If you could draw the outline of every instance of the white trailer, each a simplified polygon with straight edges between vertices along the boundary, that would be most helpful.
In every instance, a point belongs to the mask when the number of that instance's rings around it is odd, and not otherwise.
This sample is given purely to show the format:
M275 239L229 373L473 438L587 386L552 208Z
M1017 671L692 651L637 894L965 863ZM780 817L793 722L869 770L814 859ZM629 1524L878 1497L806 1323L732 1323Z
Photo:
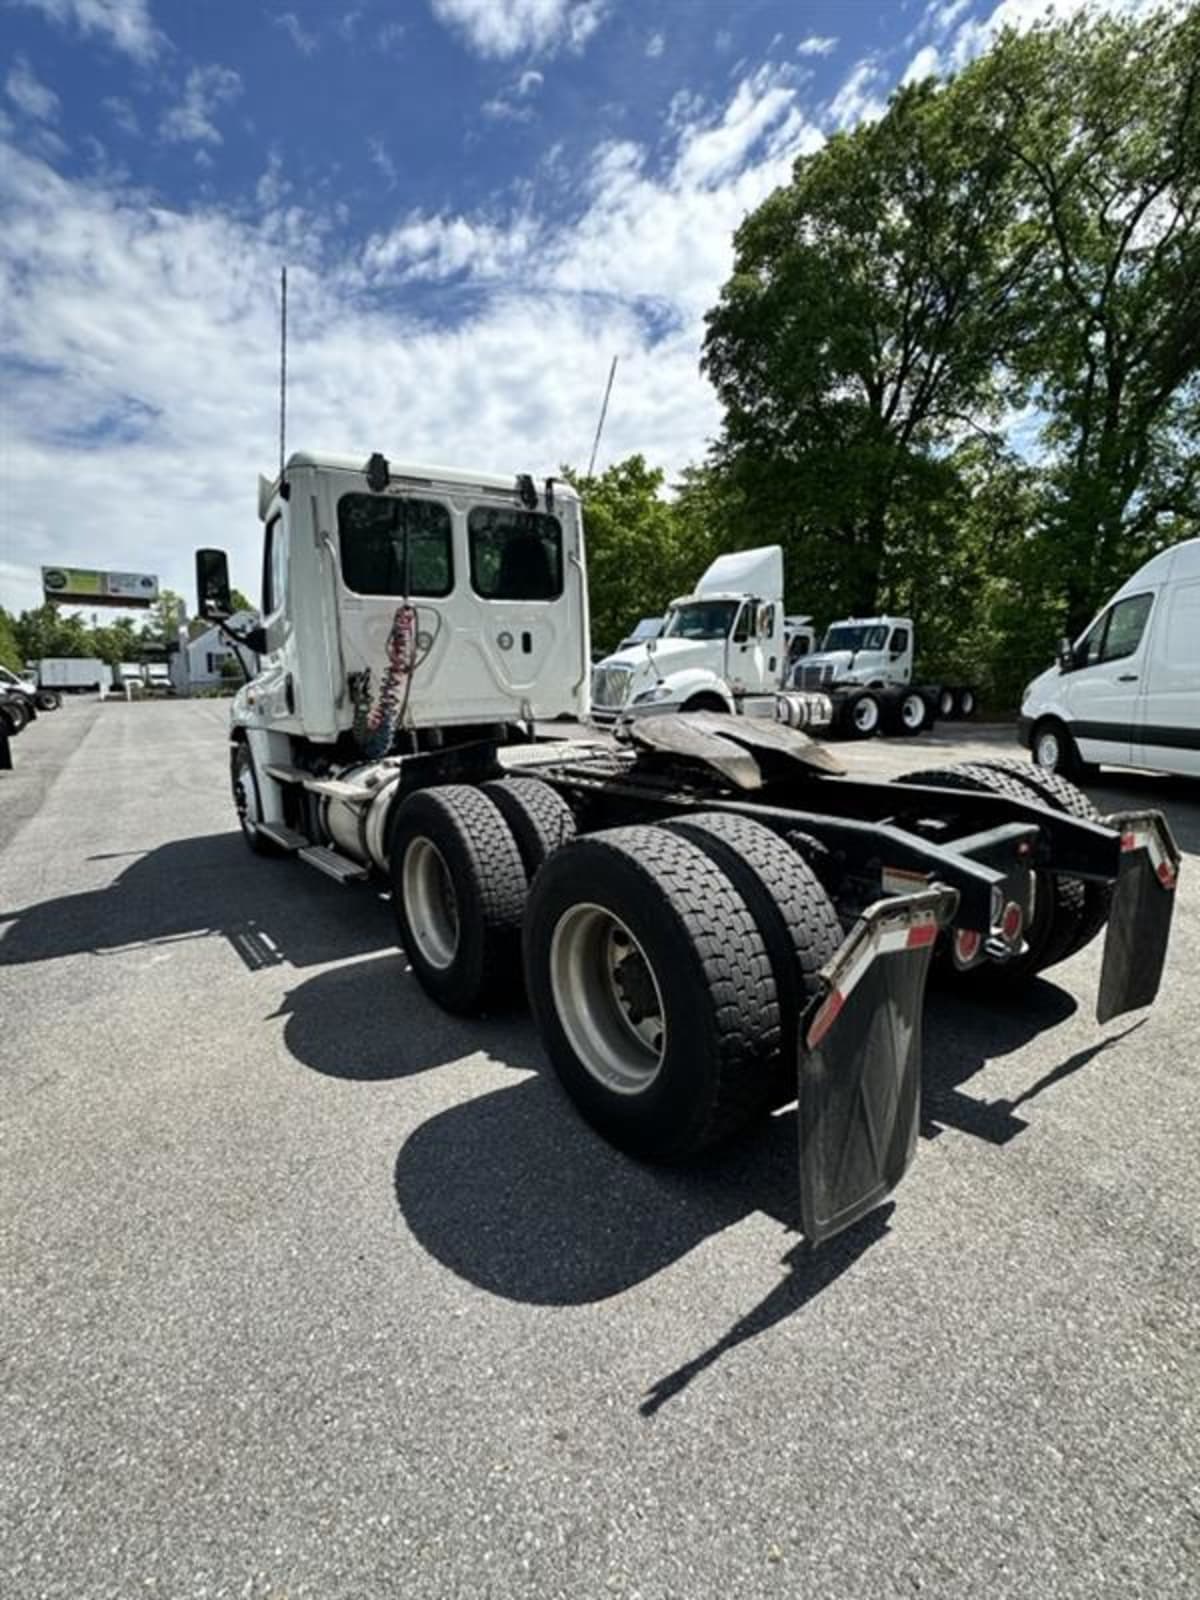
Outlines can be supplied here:
M875 1207L904 1175L916 1149L925 979L936 947L952 980L1018 986L1110 925L1097 1008L1103 1018L1153 1001L1166 953L1179 855L1162 818L1149 812L1099 819L1080 793L1029 768L971 765L892 784L852 780L804 733L749 714L635 718L622 741L542 737L538 720L588 714L589 640L584 535L578 496L564 484L303 453L291 456L279 481L259 484L264 537L262 624L232 634L261 657L261 669L231 702L230 781L239 827L254 853L291 857L345 884L374 877L386 883L413 978L445 1009L475 1015L527 994L549 1062L571 1101L606 1139L644 1159L682 1160L790 1100L798 1101L800 1229L815 1244ZM768 659L783 635L778 597L761 596L745 640L722 632L722 648ZM214 622L231 616L227 562L219 550L197 553L199 613ZM682 626L662 642L696 643Z
M97 691L109 685L110 675L108 665L98 658L43 658L37 663L38 683L41 688L66 693Z

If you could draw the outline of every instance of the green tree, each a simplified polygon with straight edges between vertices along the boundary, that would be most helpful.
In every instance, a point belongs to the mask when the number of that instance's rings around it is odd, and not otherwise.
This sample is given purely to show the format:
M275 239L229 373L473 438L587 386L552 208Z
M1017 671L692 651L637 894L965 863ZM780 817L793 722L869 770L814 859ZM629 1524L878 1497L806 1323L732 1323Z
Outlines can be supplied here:
M1166 542L1200 523L1200 9L1130 17L1077 17L1065 25L1003 35L994 49L957 81L952 94L996 107L999 142L1014 166L1020 207L1038 220L1042 246L1025 277L1018 312L1024 335L1012 350L1015 373L1045 418L1046 473L1040 533L1053 547L1053 564L1071 627L1081 626L1120 576Z
M32 661L48 657L86 657L92 655L92 631L82 617L62 610L46 601L35 609L23 611L12 626L23 659Z
M996 355L1009 342L1012 299L1035 243L1012 229L1012 160L991 136L987 108L972 97L949 98L929 82L900 90L879 122L832 138L820 151L798 158L791 183L773 193L735 235L735 271L708 317L703 363L726 410L718 457L738 490L778 530L793 564L801 554L815 584L861 615L877 608L885 562L902 528L916 524L921 503L948 492L950 471L943 450L998 407Z
M143 640L162 646L173 645L177 640L179 623L184 604L182 597L171 589L165 588L160 591L158 600L148 609L143 630Z
M137 658L140 647L140 642L137 624L128 616L123 616L112 622L92 629L92 644L90 652L110 665Z
M25 664L21 657L20 647L17 643L17 635L13 628L13 620L3 606L0 606L0 665L8 668L10 672L21 672L24 668Z
M634 455L592 478L583 478L566 468L563 475L577 487L582 497L588 565L588 580L592 641L597 648L612 650L641 617L661 613L670 599L689 588L699 572L693 569L695 556L681 535L681 525L672 505L662 497L663 471L649 467L642 456Z

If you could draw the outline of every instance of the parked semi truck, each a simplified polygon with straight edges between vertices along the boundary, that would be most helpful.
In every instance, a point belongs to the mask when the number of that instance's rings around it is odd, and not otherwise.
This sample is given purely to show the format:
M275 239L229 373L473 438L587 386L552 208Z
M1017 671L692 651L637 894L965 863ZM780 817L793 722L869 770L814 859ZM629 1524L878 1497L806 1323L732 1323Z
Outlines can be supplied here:
M940 685L912 684L914 627L907 619L880 618L832 624L816 654L810 617L783 615L784 559L779 545L723 554L710 565L691 594L672 601L658 637L625 645L593 668L592 715L599 725L666 711L706 711L776 715L796 726L852 737L868 737L882 730L913 736L932 724L937 715L970 714L974 706L972 693Z
M484 1012L525 989L550 1064L574 1106L613 1144L644 1159L682 1161L791 1099L797 1101L800 1226L816 1244L878 1204L901 1178L915 1153L925 981L933 958L962 986L1001 984L1014 990L1108 928L1097 1009L1103 1019L1154 1000L1167 949L1179 855L1163 818L1147 810L1100 818L1080 792L1033 767L972 763L891 783L848 778L828 750L778 719L714 712L632 719L614 739L541 736L539 721L588 716L589 638L584 534L578 497L567 484L301 453L259 491L264 537L262 623L232 636L259 653L262 667L231 703L230 780L238 822L250 850L292 857L345 883L376 877L389 884L399 937L416 980L439 1005L463 1015ZM197 552L199 612L228 619L232 600L223 552Z

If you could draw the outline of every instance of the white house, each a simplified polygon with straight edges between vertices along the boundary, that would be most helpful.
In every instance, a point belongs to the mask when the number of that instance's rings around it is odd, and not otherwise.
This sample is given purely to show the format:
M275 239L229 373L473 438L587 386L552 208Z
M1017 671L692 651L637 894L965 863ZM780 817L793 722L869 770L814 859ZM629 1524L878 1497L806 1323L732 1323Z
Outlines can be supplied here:
M224 681L222 669L225 662L230 661L237 665L237 654L226 636L214 624L189 642L186 648L188 686L193 689L217 686ZM243 646L242 655L252 673L257 669L257 658ZM240 674L238 679L232 680L235 687L240 678Z

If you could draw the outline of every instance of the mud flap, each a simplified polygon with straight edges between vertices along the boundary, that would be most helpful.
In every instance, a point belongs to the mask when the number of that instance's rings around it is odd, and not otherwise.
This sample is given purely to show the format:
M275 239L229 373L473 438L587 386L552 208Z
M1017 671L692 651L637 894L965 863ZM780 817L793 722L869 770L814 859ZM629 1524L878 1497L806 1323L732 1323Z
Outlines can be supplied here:
M868 909L820 976L821 989L802 1018L798 1056L798 1102L801 1229L814 1246L846 1228L884 1201L906 1173L915 1153L920 1103L922 1021L926 981L937 933L951 920L959 902L956 891L937 885L916 894L882 901Z
M1159 989L1172 921L1181 856L1164 818L1157 811L1116 814L1103 820L1121 834L1121 858L1110 911L1096 1012L1099 1023L1152 1003Z

